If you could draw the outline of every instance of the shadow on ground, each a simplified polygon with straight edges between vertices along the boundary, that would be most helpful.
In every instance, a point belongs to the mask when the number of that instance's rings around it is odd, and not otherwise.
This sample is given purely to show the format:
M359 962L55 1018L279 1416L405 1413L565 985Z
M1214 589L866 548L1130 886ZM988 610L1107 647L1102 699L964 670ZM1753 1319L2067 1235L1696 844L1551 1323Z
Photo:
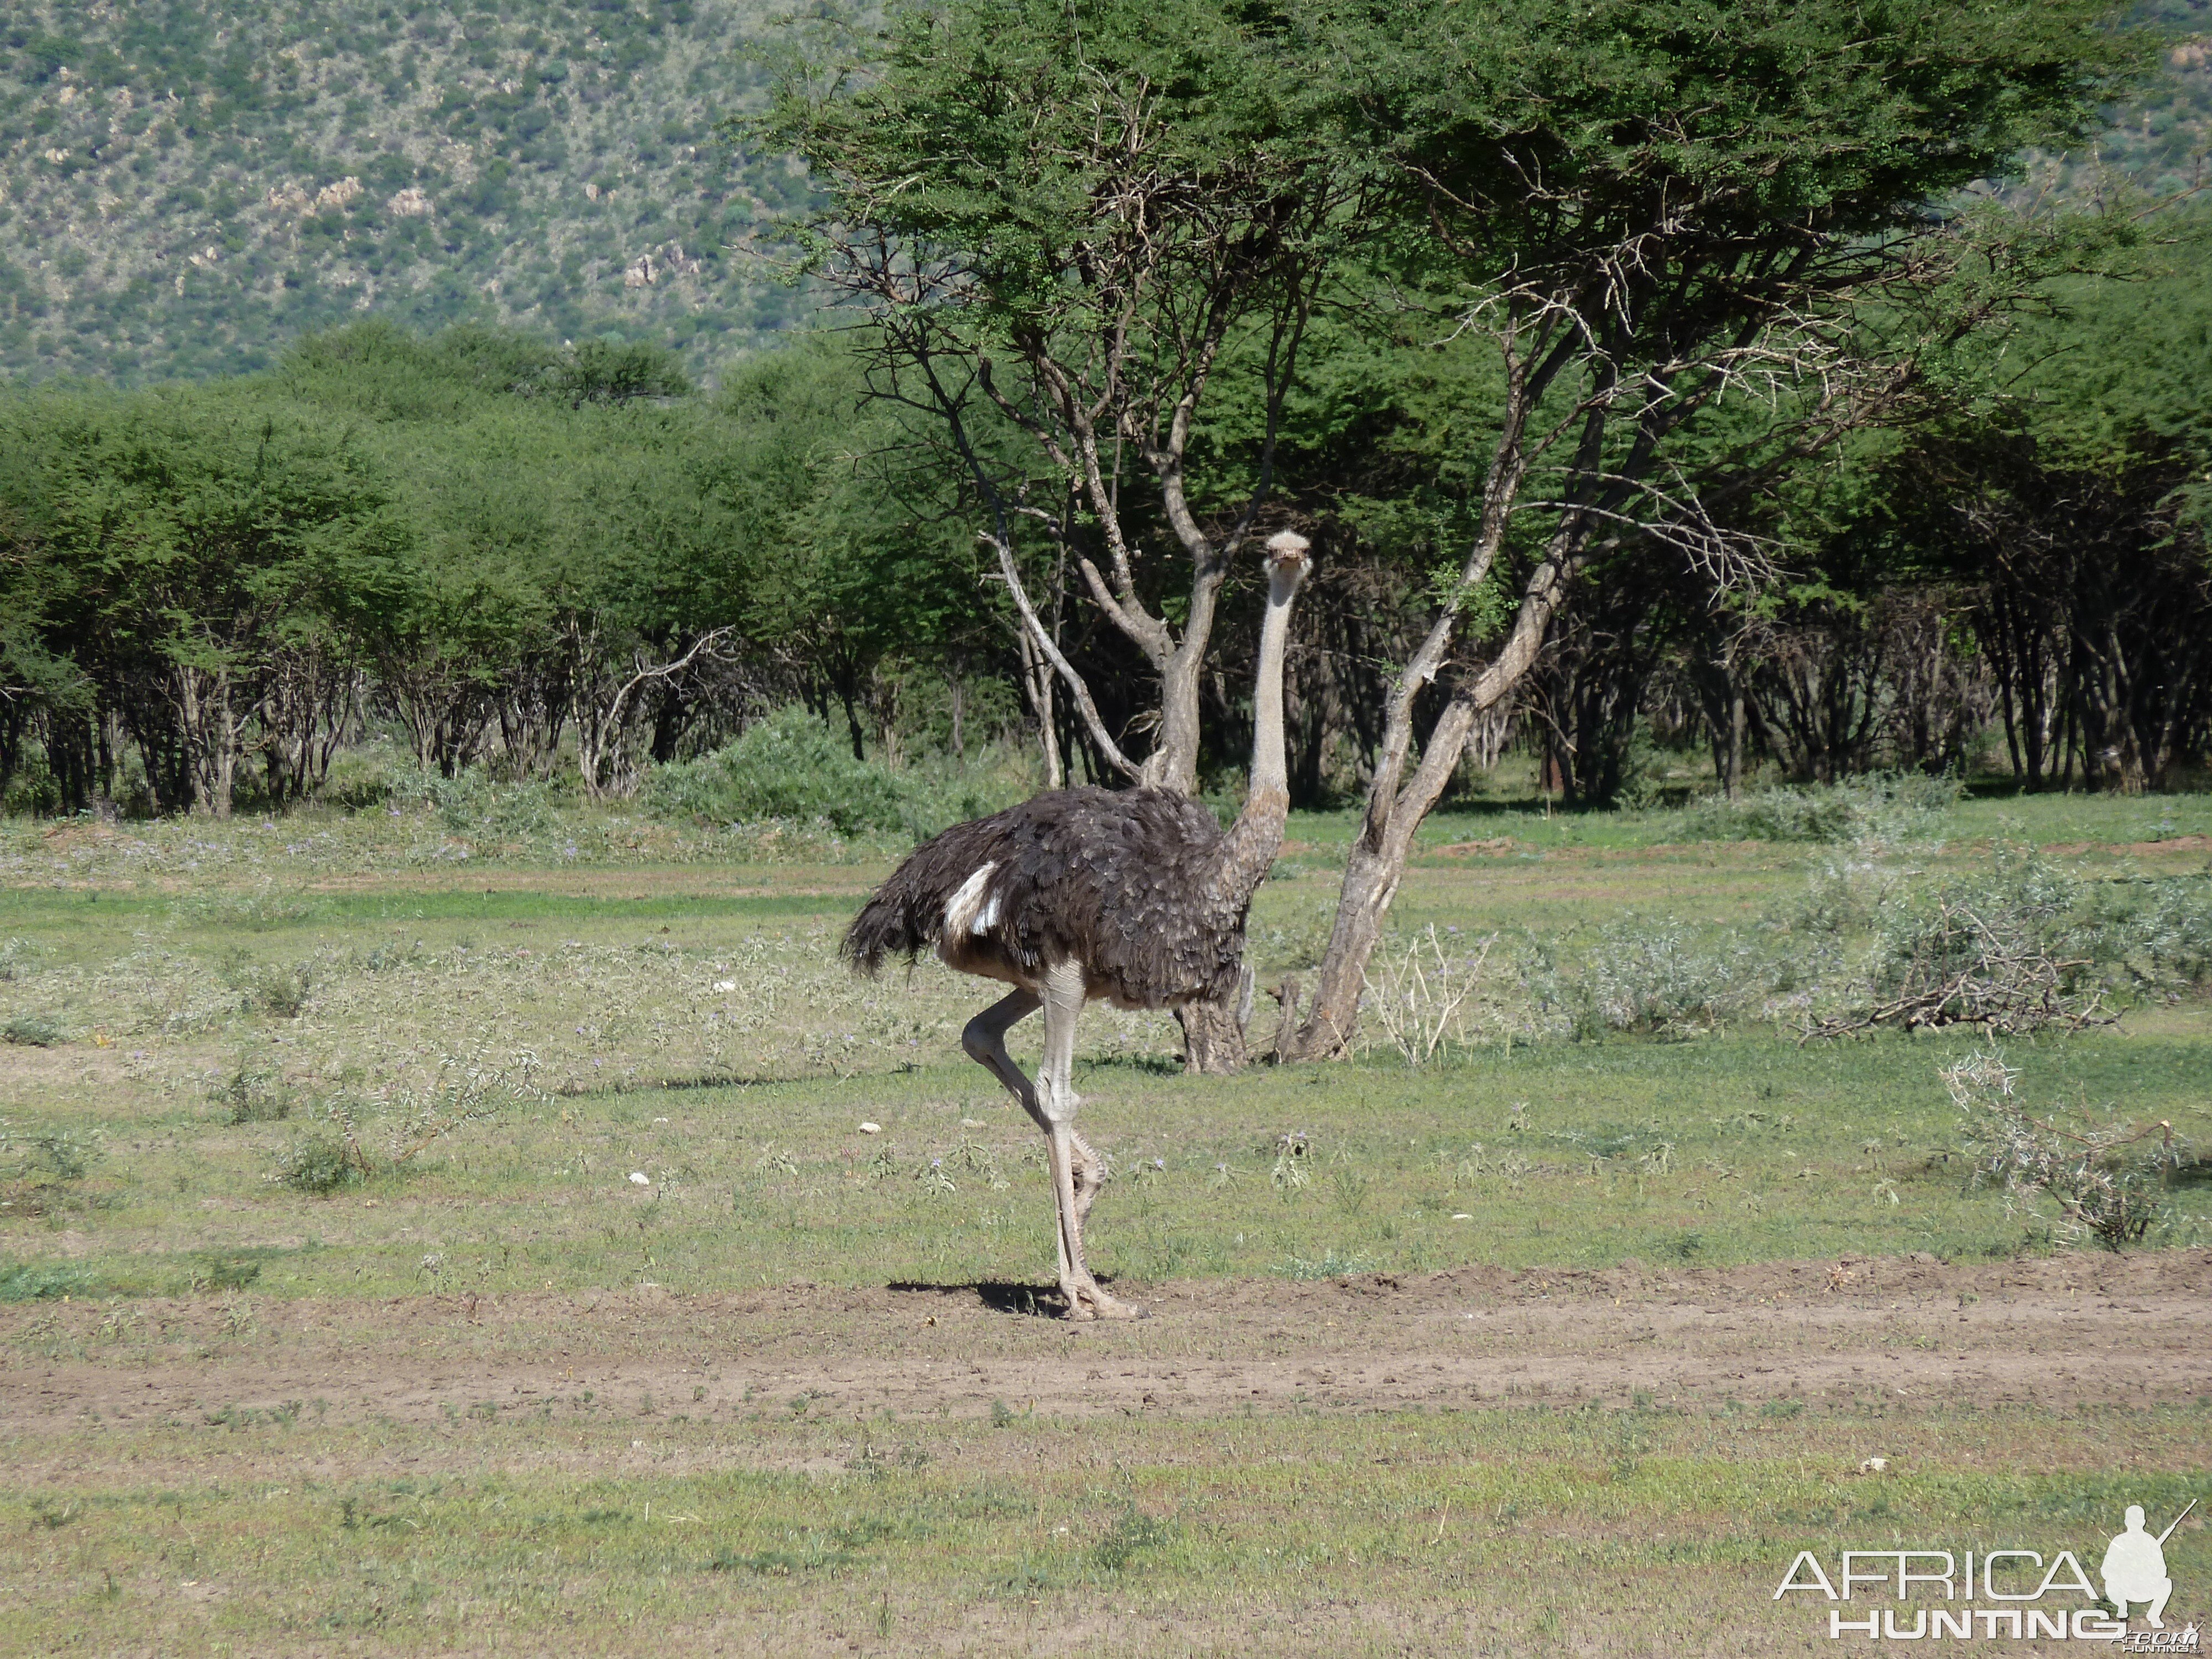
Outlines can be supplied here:
M981 1280L947 1283L898 1280L885 1286L891 1292L936 1295L961 1301L971 1297L988 1310L1018 1316L1061 1319L1066 1311L1066 1298L1058 1288L1011 1281ZM1114 1277L1103 1273L1097 1276L1101 1286L1111 1285Z

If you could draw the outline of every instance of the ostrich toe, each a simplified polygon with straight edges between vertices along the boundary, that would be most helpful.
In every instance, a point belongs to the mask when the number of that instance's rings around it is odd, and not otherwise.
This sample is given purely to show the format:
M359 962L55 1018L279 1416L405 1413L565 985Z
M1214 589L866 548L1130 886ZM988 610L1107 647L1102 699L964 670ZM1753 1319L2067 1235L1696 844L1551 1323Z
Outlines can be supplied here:
M1113 1297L1093 1280L1073 1288L1062 1287L1068 1301L1065 1317L1071 1322L1149 1318L1151 1310L1144 1304Z

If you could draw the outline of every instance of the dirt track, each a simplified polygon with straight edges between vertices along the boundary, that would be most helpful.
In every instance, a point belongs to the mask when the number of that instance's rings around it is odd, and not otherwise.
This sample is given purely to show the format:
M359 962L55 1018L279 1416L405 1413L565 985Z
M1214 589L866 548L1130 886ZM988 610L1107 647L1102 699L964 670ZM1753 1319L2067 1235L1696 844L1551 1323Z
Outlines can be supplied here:
M29 1437L98 1419L127 1424L320 1399L343 1414L424 1423L469 1407L524 1410L594 1392L604 1408L678 1411L717 1419L805 1396L814 1416L984 1415L998 1403L1050 1416L1152 1412L1186 1415L1292 1408L1349 1411L1648 1395L1656 1402L1802 1396L2124 1404L2194 1398L2212 1389L2212 1251L1958 1266L1895 1259L1667 1273L1629 1264L1600 1273L1484 1270L1318 1282L1196 1281L1125 1287L1152 1306L1152 1317L1132 1324L1072 1327L1026 1311L1038 1302L1020 1286L786 1289L683 1298L651 1288L602 1295L420 1298L376 1304L256 1299L246 1313L213 1300L142 1304L142 1323L102 1339L105 1309L80 1305L9 1309L1 1315L0 1434Z

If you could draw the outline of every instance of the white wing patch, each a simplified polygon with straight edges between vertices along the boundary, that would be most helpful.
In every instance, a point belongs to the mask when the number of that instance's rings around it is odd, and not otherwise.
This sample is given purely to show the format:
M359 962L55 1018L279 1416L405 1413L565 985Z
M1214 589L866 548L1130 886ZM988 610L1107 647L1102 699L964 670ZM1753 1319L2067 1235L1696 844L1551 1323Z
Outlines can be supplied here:
M997 864L994 861L984 864L961 884L948 902L945 913L945 933L947 938L986 933L998 920L1000 906L996 895L986 899L984 889Z

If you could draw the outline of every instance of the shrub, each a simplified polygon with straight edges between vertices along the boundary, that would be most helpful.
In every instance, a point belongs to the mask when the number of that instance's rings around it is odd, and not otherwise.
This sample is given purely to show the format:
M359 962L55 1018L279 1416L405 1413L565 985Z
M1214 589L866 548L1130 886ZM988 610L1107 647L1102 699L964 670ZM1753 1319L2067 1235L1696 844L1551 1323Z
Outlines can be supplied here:
M411 759L403 758L387 744L378 742L339 752L332 760L327 774L316 792L318 799L353 812L381 805L400 792L413 769Z
M26 1014L14 1017L0 1028L0 1037L9 1043L18 1046L46 1048L58 1046L66 1040L63 1029L51 1018L43 1016Z
M854 757L843 736L796 705L779 710L711 755L655 769L642 788L641 804L654 815L712 824L732 824L771 819L824 823L842 835L901 834L917 841L960 820L983 815L1018 798L1018 786L981 769L942 763L899 770Z
M280 1071L276 1067L242 1055L229 1078L209 1091L211 1099L225 1109L225 1121L233 1125L287 1120L290 1116L294 1103L292 1090Z
M503 781L494 780L482 766L471 766L447 778L434 773L412 772L408 781L408 790L429 802L449 830L457 836L489 840L526 840L550 834L561 823L559 795L551 785L534 781Z
M347 1140L325 1129L315 1127L294 1137L279 1158L274 1178L281 1183L304 1193L325 1195L363 1178L356 1151Z
M1891 773L1867 775L1829 787L1770 788L1748 793L1735 802L1716 796L1699 802L1682 814L1681 833L1686 840L1754 840L1781 842L1844 842L1857 840L1894 841L1927 833L1959 798L1961 785L1954 776Z
M2100 895L2096 942L2101 957L2113 963L2129 988L2140 993L2171 996L2212 978L2212 882L2201 877L2107 885Z
M1496 935L1464 941L1454 939L1449 950L1432 923L1409 942L1401 956L1378 951L1368 972L1362 1009L1379 1023L1410 1070L1432 1062L1448 1041L1463 1043L1467 1038L1461 1011L1475 988Z
M62 799L61 785L42 757L34 754L17 767L0 791L0 817L49 817L60 811Z
M1148 1515L1129 1505L1091 1548L1091 1559L1102 1571L1119 1574L1137 1564L1139 1557L1165 1547L1175 1539L1174 1523Z
M1833 1036L1882 1024L1910 1029L1972 1023L2002 1034L2027 1033L2054 1025L2073 1030L2111 1021L2105 988L2097 982L2098 940L2082 910L2082 885L2078 879L2032 854L2002 857L1995 872L1893 890L1879 907L1870 966L1850 1010L1811 1027L1808 1035Z
M240 993L244 1010L283 1019L296 1018L304 1010L313 985L315 972L313 962L258 964L240 957L227 964L225 975L230 986Z
M733 823L769 818L826 821L843 834L898 829L903 817L898 784L884 769L854 758L844 740L803 708L795 706L779 710L711 755L656 769L644 787L644 804L659 814L712 823Z
M1763 990L1768 976L1753 951L1740 948L1729 953L1695 945L1680 925L1670 921L1653 928L1626 921L1607 926L1588 965L1586 989L1597 1018L1606 1027L1620 1031L1686 1032L1709 1029L1747 1011Z
M1961 1115L1960 1135L1977 1182L1997 1183L2025 1205L2046 1197L2057 1205L2056 1232L2069 1239L2093 1238L2115 1251L2141 1241L2163 1216L2166 1184L2182 1165L2182 1149L2170 1124L2163 1121L2145 1127L2097 1121L2086 1109L2040 1120L2030 1115L2014 1091L2019 1073L1994 1048L1975 1051L1942 1070L1940 1075Z

